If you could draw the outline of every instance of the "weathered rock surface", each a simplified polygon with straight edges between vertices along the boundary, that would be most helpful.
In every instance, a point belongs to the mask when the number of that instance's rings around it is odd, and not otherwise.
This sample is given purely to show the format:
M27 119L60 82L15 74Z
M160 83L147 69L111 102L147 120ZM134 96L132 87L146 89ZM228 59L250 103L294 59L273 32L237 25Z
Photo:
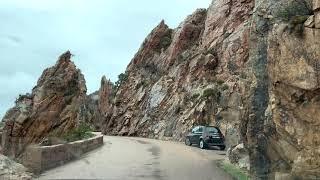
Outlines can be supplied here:
M320 178L319 121L319 64L320 51L319 38L319 0L255 0L244 0L238 1L226 0L215 0L207 10L200 9L190 16L176 29L171 29L162 21L148 36L138 52L129 65L126 72L128 78L120 87L116 95L111 117L104 124L104 133L120 135L134 135L153 138L182 140L187 131L193 126L199 124L212 124L220 127L226 135L227 144L233 147L240 143L250 156L250 169L255 179L282 178L315 179ZM234 154L241 154L237 147Z
M104 76L103 75L101 82L101 86L99 91L99 95L98 108L102 116L105 118L109 116L110 116L111 111L112 109L113 97L114 91L114 87L113 83Z
M101 86L99 90L91 94L86 97L84 102L81 106L80 115L79 114L80 121L86 122L87 124L92 126L96 131L101 131L102 122L104 122L107 117L110 116L112 103L113 99L113 83L104 76L103 75L101 82Z
M4 129L5 139L4 152L9 155L17 156L27 144L39 141L51 132L61 133L75 126L81 120L94 124L97 129L101 126L104 134L138 136L163 139L182 140L191 127L198 125L214 125L221 128L226 137L227 145L231 147L229 153L230 161L246 168L250 169L254 179L320 179L320 111L320 66L319 62L320 52L320 0L243 0L239 1L229 0L215 0L208 9L198 9L176 28L171 30L163 20L148 36L128 66L122 83L114 96L114 87L105 77L102 79L100 91L86 97L83 77L70 60L70 54L64 54L55 66L45 71L32 93L21 97L17 100L16 107L8 111L5 117L6 125Z
M3 153L8 156L13 157L19 156L23 151L25 147L31 143L38 143L51 133L61 134L77 126L79 118L79 108L86 96L86 91L85 80L81 72L70 59L72 55L70 52L66 52L65 54L61 55L56 65L44 71L37 84L33 89L31 94L21 95L16 101L16 105L6 113L4 118L5 124L3 131L4 140L3 145Z
M15 162L4 156L0 154L0 179L3 180L31 180L32 178L32 173L27 172L27 169L22 165Z
M151 33L146 39L128 67L126 73L128 78L120 87L116 95L111 117L105 122L104 132L108 134L127 135L134 135L153 138L182 140L191 127L198 124L208 124L220 126L223 132L227 134L228 144L236 145L240 140L240 134L237 128L242 117L241 110L251 83L246 74L247 62L249 54L248 44L249 32L249 20L253 7L253 1L237 1L231 2L214 1L208 10L199 8L175 29L171 29L162 21Z
M79 115L79 120L83 122L86 122L86 124L92 126L90 127L96 131L100 131L101 127L101 122L103 121L103 117L99 110L99 99L100 99L99 95L99 91L98 91L86 96L80 108Z
M315 22L314 18L315 12L312 11L312 5L317 1L289 1L285 0L281 1L269 1L259 0L253 18L251 40L250 62L255 76L252 91L253 92L248 105L247 120L244 119L242 128L244 142L249 151L252 174L258 179L320 179L319 132L319 114L316 109L320 109L318 100L319 96L319 58L320 56L319 31L314 24Z
M320 116L319 112L320 104L320 74L320 63L319 59L320 55L320 29L310 28L304 28L303 37L299 38L294 35L290 34L286 31L281 34L275 33L279 27L274 25L272 36L270 34L268 53L269 76L272 84L270 93L269 110L272 115L273 127L275 131L273 135L269 137L269 149L278 152L269 154L272 164L277 168L281 166L282 170L286 170L295 177L310 179L315 178L320 178Z

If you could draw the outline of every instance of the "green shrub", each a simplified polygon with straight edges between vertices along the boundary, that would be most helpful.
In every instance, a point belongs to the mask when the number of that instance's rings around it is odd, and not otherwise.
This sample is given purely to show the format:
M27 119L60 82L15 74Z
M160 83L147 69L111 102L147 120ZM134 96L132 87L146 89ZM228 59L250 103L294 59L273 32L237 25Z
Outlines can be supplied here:
M137 84L136 89L140 89L140 87L146 87L148 83L147 82L146 80L143 80Z
M164 48L165 49L170 45L172 41L171 37L168 36L164 37L162 40L161 38L160 44L160 48Z
M211 88L208 88L204 90L202 96L202 98L207 98L205 99L212 97L216 99L220 96L220 91L218 89L214 88L215 89Z
M218 80L217 81L218 85L221 85L225 83L225 81L220 79Z
M199 93L196 93L192 95L191 98L193 100L197 99L201 96L200 95Z
M63 135L62 136L61 138L66 141L68 142L72 142L80 140L88 139L94 137L94 134L92 133L93 129L88 125L85 123L80 123L80 125L76 128Z
M165 49L167 49L170 45L172 42L172 31L170 28L160 40L160 42L159 46L158 51L161 52L162 48Z
M118 80L119 81L115 82L115 88L118 89L124 82L128 80L128 74L126 73L122 73L118 76Z
M227 84L224 84L221 86L221 90L224 91L229 89L229 86Z

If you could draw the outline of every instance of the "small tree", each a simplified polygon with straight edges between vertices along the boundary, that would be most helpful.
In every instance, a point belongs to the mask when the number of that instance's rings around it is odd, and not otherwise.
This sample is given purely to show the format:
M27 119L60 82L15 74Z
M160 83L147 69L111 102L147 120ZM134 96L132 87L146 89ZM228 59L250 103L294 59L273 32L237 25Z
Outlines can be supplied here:
M122 73L118 76L118 80L119 81L115 82L115 88L118 89L119 89L119 88L124 82L128 80L128 76L127 73Z

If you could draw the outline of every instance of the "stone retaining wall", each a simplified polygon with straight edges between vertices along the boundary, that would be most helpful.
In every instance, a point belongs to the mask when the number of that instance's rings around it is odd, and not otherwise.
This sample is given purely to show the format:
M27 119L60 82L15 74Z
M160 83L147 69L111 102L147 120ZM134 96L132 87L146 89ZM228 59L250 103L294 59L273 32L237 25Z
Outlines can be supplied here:
M78 158L82 155L103 145L103 135L97 135L97 136L86 140L78 141L66 144L55 145L51 146L43 146L35 145L27 147L27 148L22 158L22 164L27 167L32 171L37 174L49 169L62 165L70 161Z

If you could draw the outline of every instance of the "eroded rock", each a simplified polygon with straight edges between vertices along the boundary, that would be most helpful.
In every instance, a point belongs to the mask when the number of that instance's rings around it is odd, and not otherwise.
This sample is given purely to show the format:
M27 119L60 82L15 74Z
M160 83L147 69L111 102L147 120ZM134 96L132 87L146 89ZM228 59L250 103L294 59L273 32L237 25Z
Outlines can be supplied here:
M28 172L27 173L27 168L26 168L22 165L17 163L10 159L0 154L0 179L6 180L4 179L9 179L16 180L14 179L25 180L29 180L33 179L32 177L32 173Z
M208 10L204 9L199 9L189 16L175 29L171 29L162 21L148 36L126 70L128 78L120 87L115 98L115 103L112 108L112 117L108 118L104 124L104 134L131 135L163 139L182 140L191 127L198 124L208 124L220 126L223 132L227 133L228 145L237 145L240 140L239 124L241 116L240 106L246 101L246 94L251 82L244 71L247 67L249 52L248 46L249 28L248 22L253 6L253 1L236 1L232 3L225 3L221 1L214 1ZM214 95L207 97L204 93L206 89L213 89ZM164 41L168 41L167 46L159 48ZM231 106L227 104L236 104Z
M72 55L69 51L61 55L55 66L54 66L45 70L39 80L37 84L33 89L31 94L23 95L18 98L14 107L8 111L3 119L5 126L3 130L3 153L8 156L13 157L18 157L24 150L26 146L32 143L39 143L40 141L51 133L61 134L77 126L79 118L79 110L82 103L86 96L86 91L85 80L81 72L70 59Z

